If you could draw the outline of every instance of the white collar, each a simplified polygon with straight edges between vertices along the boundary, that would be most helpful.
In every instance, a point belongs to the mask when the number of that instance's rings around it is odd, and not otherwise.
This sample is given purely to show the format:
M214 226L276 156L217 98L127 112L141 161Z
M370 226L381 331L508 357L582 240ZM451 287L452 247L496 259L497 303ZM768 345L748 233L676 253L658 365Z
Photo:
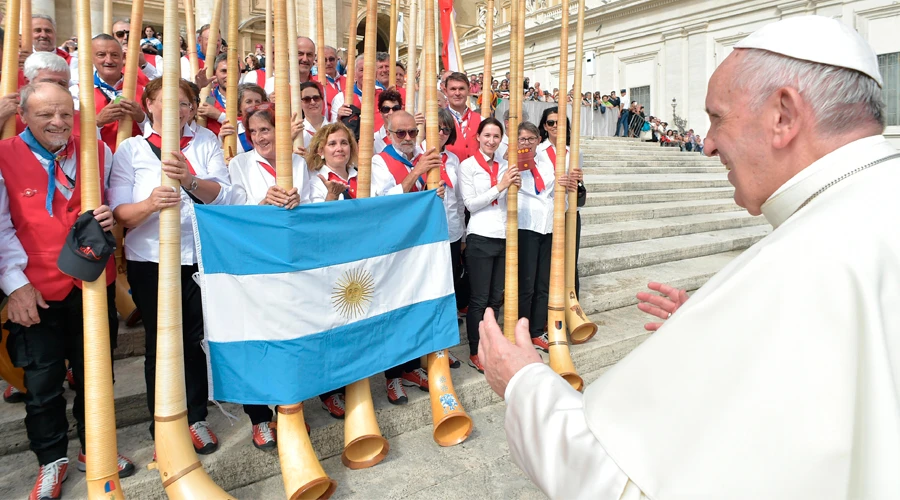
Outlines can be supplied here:
M320 174L327 179L329 174L333 173L339 177L342 177L335 172L326 165L323 165L318 172ZM343 180L348 180L357 176L357 172L355 166L349 165L347 171L348 169L348 178Z
M775 191L761 207L762 213L770 224L776 229L787 220L814 194L822 188L855 169L873 161L897 152L881 134L856 140L837 149L817 160L791 178Z
M144 124L143 133L143 137L147 138L148 137L155 133L160 136L163 135L154 130L152 125L149 120ZM192 123L187 123L183 128L181 137L194 137L195 135L194 129L192 127Z

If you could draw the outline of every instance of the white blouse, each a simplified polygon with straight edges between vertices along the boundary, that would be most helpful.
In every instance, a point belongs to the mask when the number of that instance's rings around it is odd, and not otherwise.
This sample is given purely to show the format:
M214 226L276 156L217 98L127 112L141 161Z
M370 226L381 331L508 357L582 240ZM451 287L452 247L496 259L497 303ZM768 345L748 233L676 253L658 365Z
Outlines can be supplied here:
M441 154L446 158L445 165L447 176L454 187L445 186L445 194L443 200L448 223L449 237L449 242L455 242L463 238L465 231L465 206L462 201L462 197L459 179L459 175L460 163L458 158L453 152L445 151Z
M309 173L310 185L310 202L315 203L324 202L328 193L326 186L319 177L320 175L327 180L329 178L329 174L334 173L328 166L323 165L318 171L313 171ZM352 179L357 177L357 169L351 165L348 169L349 178L340 177L348 183ZM344 193L338 195L338 200L344 200Z
M550 141L544 141L536 147L535 164L544 184L544 189L540 193L536 193L536 185L535 178L530 170L520 172L522 183L519 193L518 217L519 229L529 230L541 234L551 234L553 227L554 195L555 181L555 164L551 161L547 151L551 146ZM565 160L568 166L568 154Z
M388 133L386 129L386 125L383 125L379 130L375 132L374 137L374 142L373 147L375 154L379 154L386 148L387 144L386 140L388 135Z
M115 210L119 205L140 202L149 198L153 189L161 185L162 172L160 159L156 157L145 138L155 132L149 122L144 128L144 136L129 138L122 142L115 153L111 175L109 196L111 209ZM222 150L215 134L200 126L196 131L185 125L182 136L193 138L183 151L199 179L211 180L220 184L220 191L210 205L229 205L231 198L231 185ZM125 255L128 260L147 262L159 262L159 213L155 212L136 227L128 229L125 239ZM191 265L197 262L191 217L192 201L183 188L181 193L181 265Z
M303 147L308 148L311 141L318 129L311 124L308 119L304 119L303 123L304 127L303 136ZM327 116L323 118L323 122L320 128L332 123Z
M269 188L275 184L275 177L264 168L259 162L269 163L254 150L235 156L229 164L230 176L232 187L232 205L258 205L264 199ZM310 192L309 171L305 161L300 155L292 154L293 184L298 190L301 205L310 202Z
M507 190L500 192L497 186L491 186L490 175L478 163L474 155L460 163L459 183L464 204L471 214L467 230L467 234L476 234L485 237L506 239L506 230ZM495 158L499 165L497 178L498 182L503 178L508 166L507 161L495 154ZM479 150L477 154L481 154L487 161L487 157ZM496 205L491 202L498 201Z
M371 165L371 174L370 197L391 195L404 193L402 184L398 183L393 175L390 171L385 161L379 153L372 156ZM415 150L414 155L410 162L415 163L416 159L422 154L422 150L417 146ZM425 185L421 182L416 182L420 190L425 189ZM407 172L411 171L407 166Z

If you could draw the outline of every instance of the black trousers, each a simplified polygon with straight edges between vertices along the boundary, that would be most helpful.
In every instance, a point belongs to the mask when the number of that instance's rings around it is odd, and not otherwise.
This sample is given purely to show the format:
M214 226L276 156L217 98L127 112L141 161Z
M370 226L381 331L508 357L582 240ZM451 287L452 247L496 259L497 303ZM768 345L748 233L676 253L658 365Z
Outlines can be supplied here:
M252 425L255 425L266 422L272 422L274 414L268 405L243 405L243 410L249 417Z
M183 336L184 365L188 419L189 424L205 420L207 416L208 384L206 355L202 348L203 324L201 290L191 276L199 269L197 265L187 266L181 265L181 272ZM158 263L133 261L127 260L128 278L132 291L133 300L142 313L142 318L145 329L145 345L146 349L144 370L147 389L147 402L149 411L153 416L155 407L155 381L156 371L158 292L159 268ZM150 433L154 436L154 426L151 420Z
M501 238L489 238L470 233L467 237L466 258L466 267L469 275L470 285L470 298L469 307L466 317L466 324L470 355L477 355L479 338L478 326L487 307L491 307L497 317L502 302L505 283L505 254L506 240Z
M41 466L67 456L69 423L67 419L63 385L67 369L66 359L73 371L76 393L73 404L73 412L81 447L85 448L84 402L83 395L84 368L82 290L76 287L61 301L48 301L48 309L38 308L40 322L29 327L7 321L10 333L7 343L7 350L14 365L24 369L25 401L26 413L25 424L31 450L35 453ZM115 284L107 286L107 303L111 348L115 347L118 329L115 305Z
M457 310L461 310L468 306L470 293L468 277L464 264L461 247L462 239L450 243L450 251L452 267L454 288L456 299Z
M518 233L519 256L518 271L519 292L518 303L519 307L518 316L528 318L531 338L541 336L548 317L548 307L552 234L541 234L533 231L520 229Z
M575 272L575 286L576 294L580 299L580 280L578 268L577 266L578 262L578 258L580 250L580 246L581 228L582 225L580 212L575 212L577 213L576 224L576 235L575 258L576 265Z

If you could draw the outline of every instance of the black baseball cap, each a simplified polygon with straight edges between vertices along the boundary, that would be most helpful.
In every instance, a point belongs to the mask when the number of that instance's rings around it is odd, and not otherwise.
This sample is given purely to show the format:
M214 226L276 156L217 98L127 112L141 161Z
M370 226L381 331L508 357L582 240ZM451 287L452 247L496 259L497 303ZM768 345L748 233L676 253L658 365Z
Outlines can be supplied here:
M86 282L90 282L98 279L105 268L109 258L115 252L115 237L109 232L104 231L99 222L95 219L92 211L87 211L78 217L67 235L65 243L57 262L58 267L63 273Z

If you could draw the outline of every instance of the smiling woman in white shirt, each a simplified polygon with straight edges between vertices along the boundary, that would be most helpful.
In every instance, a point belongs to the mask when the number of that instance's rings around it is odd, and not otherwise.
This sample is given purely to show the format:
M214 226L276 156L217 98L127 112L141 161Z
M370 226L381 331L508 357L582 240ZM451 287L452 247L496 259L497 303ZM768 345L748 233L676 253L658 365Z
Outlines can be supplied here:
M480 123L477 130L478 151L460 164L459 182L464 204L471 214L467 229L466 266L469 273L471 294L466 319L466 323L470 352L469 365L483 374L483 369L477 355L479 339L478 325L482 319L486 308L491 307L496 315L502 302L505 276L506 214L507 188L512 184L521 185L521 179L517 168L507 169L507 161L495 154L503 135L503 128L499 121L493 118L487 118Z
M301 95L301 108L304 116L303 125L303 146L304 150L300 153L305 155L305 148L308 148L315 133L323 126L331 123L324 113L324 92L318 82L305 82L300 85Z
M312 203L356 198L358 149L356 141L348 128L343 123L338 122L326 125L318 130L311 142L306 155L307 164L311 173L310 180L310 193Z
M181 205L181 268L183 335L188 417L193 444L199 454L210 454L218 448L218 440L206 423L208 391L206 356L201 346L203 331L201 290L191 276L198 270L189 203L224 205L230 203L231 187L221 148L215 135L200 126L194 132L188 125L196 97L187 81L181 80L179 84L180 122L182 129L181 152L173 152L177 159L160 162L159 154L160 137L153 124L162 122L162 79L156 79L148 84L142 97L142 104L151 119L145 127L143 136L130 138L121 143L115 155L110 181L110 205L117 221L126 227L125 250L129 280L135 302L142 313L146 334L145 375L149 411L153 415L155 390L158 276L159 272L159 210ZM179 192L160 185L162 172L181 183Z

